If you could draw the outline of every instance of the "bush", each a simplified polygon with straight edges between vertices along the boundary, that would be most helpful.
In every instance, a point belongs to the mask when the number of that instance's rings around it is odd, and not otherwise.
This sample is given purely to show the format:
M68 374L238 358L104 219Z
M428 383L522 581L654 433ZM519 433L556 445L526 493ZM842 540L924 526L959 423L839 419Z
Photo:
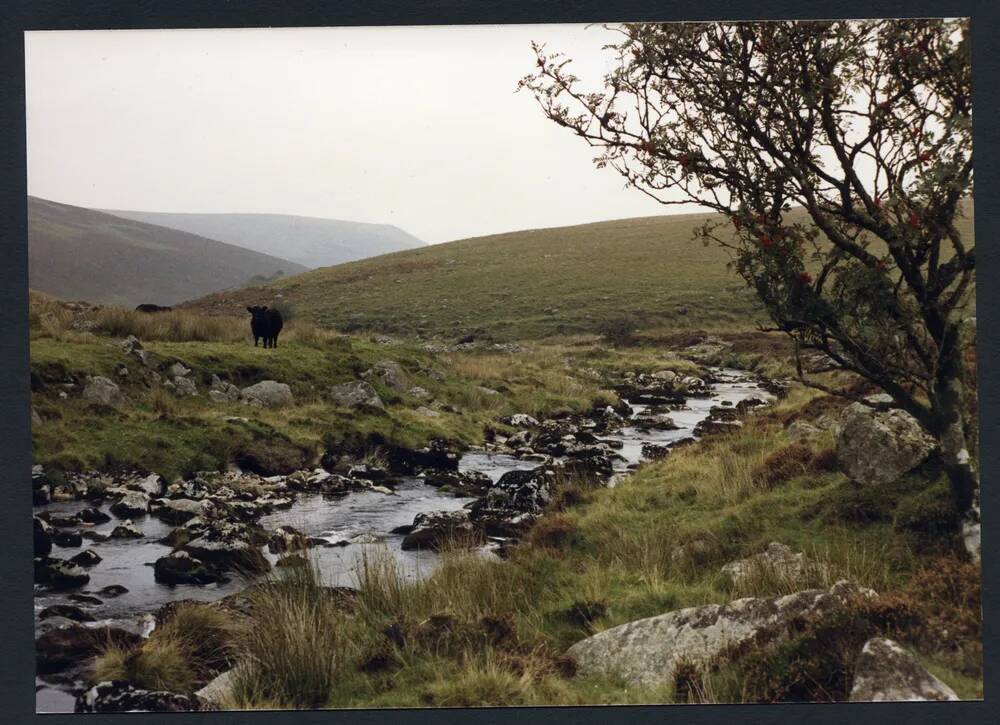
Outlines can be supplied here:
M562 514L549 514L537 520L528 535L528 544L535 547L560 548L564 547L573 541L577 533L578 527L572 519Z
M894 520L896 529L914 534L919 547L924 550L935 550L952 547L956 542L956 535L960 529L960 516L951 495L945 479L941 478L916 495L902 500L896 508Z
M809 471L814 459L813 451L809 446L797 442L773 451L753 473L753 479L756 484L766 489L772 488L793 478Z

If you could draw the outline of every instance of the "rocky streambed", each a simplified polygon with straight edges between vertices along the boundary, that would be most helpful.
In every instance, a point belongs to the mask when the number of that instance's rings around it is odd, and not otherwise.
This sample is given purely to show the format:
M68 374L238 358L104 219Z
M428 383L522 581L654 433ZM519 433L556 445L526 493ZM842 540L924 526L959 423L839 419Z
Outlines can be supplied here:
M129 642L148 635L155 625L154 614L168 603L183 600L215 601L238 593L257 577L295 563L304 548L330 586L352 586L359 558L374 547L389 553L409 576L425 576L435 564L439 546L459 534L498 552L521 535L544 509L556 481L565 474L587 475L610 484L643 460L668 455L672 446L739 423L739 414L770 400L776 385L733 370L715 369L700 379L671 373L627 374L615 384L622 404L578 415L542 420L519 414L498 421L484 449L458 453L440 441L401 460L392 456L385 466L355 463L265 478L237 471L205 473L169 484L155 475L82 476L53 483L37 466L33 474L35 505L37 711L71 712L85 686L86 666L99 645L109 637Z

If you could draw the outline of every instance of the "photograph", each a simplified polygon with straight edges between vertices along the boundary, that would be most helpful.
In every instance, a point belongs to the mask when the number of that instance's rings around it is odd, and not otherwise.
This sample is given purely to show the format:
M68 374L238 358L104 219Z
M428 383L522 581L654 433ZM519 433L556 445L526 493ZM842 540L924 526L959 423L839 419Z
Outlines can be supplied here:
M973 129L972 17L751 20L510 24L28 29L23 32L26 185L27 313L30 383L35 713L103 713L446 708L912 702L947 722L984 693Z

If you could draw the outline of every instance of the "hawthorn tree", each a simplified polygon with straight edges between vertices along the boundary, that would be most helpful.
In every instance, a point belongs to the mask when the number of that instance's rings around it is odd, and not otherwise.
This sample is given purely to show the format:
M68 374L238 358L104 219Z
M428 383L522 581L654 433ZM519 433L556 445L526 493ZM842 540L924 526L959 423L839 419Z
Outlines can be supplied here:
M755 291L778 329L793 337L800 377L808 384L827 389L803 375L799 350L815 350L884 391L938 440L956 504L963 513L972 508L977 482L969 451L975 440L972 414L964 403L966 379L960 332L964 309L974 289L975 249L956 226L972 190L971 79L967 23L959 19L813 22L629 24L614 28L621 40L604 47L614 60L598 91L587 91L569 69L570 59L534 43L538 67L519 82L535 96L547 116L599 149L596 166L615 168L629 184L665 204L697 203L719 214L695 234L730 249L734 268Z

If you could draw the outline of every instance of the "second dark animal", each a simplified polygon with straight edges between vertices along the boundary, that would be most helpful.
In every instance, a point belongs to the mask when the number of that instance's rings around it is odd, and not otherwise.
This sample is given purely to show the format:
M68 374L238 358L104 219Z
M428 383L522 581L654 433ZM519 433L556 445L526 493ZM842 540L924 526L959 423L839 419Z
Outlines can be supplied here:
M164 306L148 303L144 303L138 305L135 309L140 312L149 313L164 312L171 311L172 307L168 306Z
M278 336L283 326L283 319L280 311L264 306L250 306L246 308L252 316L250 324L255 346L258 346L258 341L262 339L265 348L276 348Z

